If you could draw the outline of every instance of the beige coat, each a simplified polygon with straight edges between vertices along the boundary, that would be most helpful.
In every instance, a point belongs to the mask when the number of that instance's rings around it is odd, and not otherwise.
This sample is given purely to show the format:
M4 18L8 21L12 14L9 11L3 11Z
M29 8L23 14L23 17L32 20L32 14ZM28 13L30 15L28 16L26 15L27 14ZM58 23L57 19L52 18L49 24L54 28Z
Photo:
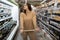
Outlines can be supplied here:
M20 29L29 30L31 30L37 28L36 17L36 16L35 12L29 12L31 13L27 13L27 15L23 13L20 14Z

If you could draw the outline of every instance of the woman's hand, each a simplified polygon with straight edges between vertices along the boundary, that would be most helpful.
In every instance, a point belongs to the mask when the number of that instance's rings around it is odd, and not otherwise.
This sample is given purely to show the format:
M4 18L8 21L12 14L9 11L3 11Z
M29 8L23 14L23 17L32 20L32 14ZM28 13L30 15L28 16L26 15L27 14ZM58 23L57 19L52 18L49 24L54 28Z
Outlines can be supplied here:
M24 30L22 29L20 29L20 33L23 33Z
M35 27L35 31L39 32L40 30L38 26L36 29Z

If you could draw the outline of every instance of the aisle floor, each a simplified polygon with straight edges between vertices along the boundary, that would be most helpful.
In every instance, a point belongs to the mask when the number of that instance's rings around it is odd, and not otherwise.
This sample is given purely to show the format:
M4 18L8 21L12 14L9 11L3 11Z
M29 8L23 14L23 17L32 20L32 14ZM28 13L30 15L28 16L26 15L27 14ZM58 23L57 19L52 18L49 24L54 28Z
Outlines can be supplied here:
M45 35L46 34L42 31L41 31L37 33L37 36L38 40L53 40L51 39ZM19 30L17 30L17 32L14 38L14 40L22 40L22 38ZM28 37L28 39L29 39L29 38Z

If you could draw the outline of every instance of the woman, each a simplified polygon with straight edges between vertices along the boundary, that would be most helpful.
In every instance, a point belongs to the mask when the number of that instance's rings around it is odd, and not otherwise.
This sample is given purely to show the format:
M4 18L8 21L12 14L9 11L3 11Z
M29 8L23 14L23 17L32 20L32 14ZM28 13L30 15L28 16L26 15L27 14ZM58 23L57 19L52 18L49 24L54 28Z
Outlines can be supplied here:
M37 40L35 31L39 31L39 27L38 29L36 21L36 16L35 12L33 12L30 4L28 3L24 5L23 10L24 8L24 13L21 13L20 16L20 32L22 33L23 39L23 40L27 40L27 36L29 36L30 40ZM29 32L29 30L30 30L30 31Z

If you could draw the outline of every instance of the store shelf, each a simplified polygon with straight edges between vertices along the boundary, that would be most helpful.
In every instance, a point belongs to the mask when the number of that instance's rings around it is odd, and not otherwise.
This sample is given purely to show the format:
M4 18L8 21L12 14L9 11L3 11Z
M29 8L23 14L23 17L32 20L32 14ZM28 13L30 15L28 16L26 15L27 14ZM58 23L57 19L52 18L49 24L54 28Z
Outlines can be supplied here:
M45 16L44 12L45 14L45 10L49 10L51 8L42 8L43 11L40 11L38 15L40 16L37 17L39 22L40 22L40 26L42 26L42 27L46 32L47 33L55 40L55 39L59 39L60 35L59 32L60 34L60 25L59 27L60 23L60 22L51 21L50 19L55 19L53 18L52 17L51 15ZM50 21L51 22L53 25L50 25ZM56 8L58 11L60 8ZM54 10L54 8L51 9ZM56 26L53 26L54 24ZM60 16L60 15L59 14L59 16Z
M5 25L2 27L0 27L0 31L1 30L6 27ZM7 24L6 23L6 25L7 25Z
M50 25L46 23L42 20L41 21L46 25L47 25L52 28L58 31L59 33L60 31L60 30L51 25Z
M39 18L42 23L44 23L44 24L49 26L50 27L51 27L56 30L60 32L60 30L51 25L49 25L49 24L44 22L44 21ZM54 19L46 16L44 16L40 14L41 17L46 17L48 19Z
M16 32L19 26L17 24L16 26L12 31L8 37L7 40L12 40L14 36L14 35Z
M60 24L56 22L52 21L50 21L50 24L55 26L60 29Z
M53 35L52 36L51 34L48 30L44 29L46 33L47 32L49 35L49 37L50 35L52 39L53 39L53 38L57 40Z
M50 32L54 35L55 35L48 27L41 23L44 27L44 29L48 30Z
M54 33L53 32L53 31L48 28L49 27L51 26L49 26L47 27L45 24L40 21L42 26L44 27L44 29L46 32L47 33L55 38L55 37L58 38L56 34ZM46 31L47 29L48 31L49 32ZM51 38L51 37L50 36L50 38Z
M47 30L43 29L43 30L47 35L47 36L49 39L53 40L50 34Z
M18 27L17 18L14 20L13 18L15 17L11 15L13 15L12 11L12 7L13 9L15 5L7 1L0 1L1 5L0 8L4 10L1 12L0 21L1 22L0 27L0 31L2 32L0 32L2 36L3 37L0 37L1 40L12 40L14 36L14 35L16 32ZM5 13L7 14L2 14ZM14 14L15 16L15 13ZM10 15L9 16L9 14L10 14ZM16 14L16 16L17 16L17 15ZM2 16L2 17L1 18L1 16Z
M6 3L2 0L0 0L0 3L2 3L11 7L13 7L13 6L7 3Z
M11 18L11 16L1 19L0 20L1 21Z

